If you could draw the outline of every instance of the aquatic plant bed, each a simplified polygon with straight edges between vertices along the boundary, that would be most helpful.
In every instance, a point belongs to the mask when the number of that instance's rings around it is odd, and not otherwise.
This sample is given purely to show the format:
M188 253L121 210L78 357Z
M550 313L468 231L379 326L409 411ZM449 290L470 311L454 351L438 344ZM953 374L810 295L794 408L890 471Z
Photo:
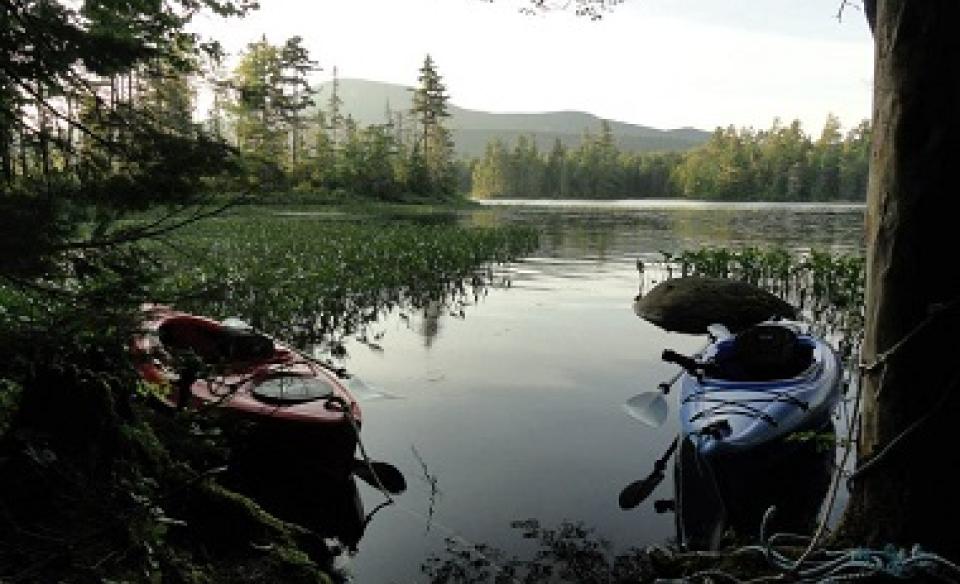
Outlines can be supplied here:
M641 270L642 294L662 279L692 275L726 278L745 281L759 286L779 296L799 309L804 319L812 323L817 334L845 339L844 356L857 344L862 333L865 274L865 259L861 254L839 253L815 249L804 252L792 252L776 247L711 248L707 247L673 254L662 252L661 257L649 258L637 265Z
M496 285L492 265L513 260L535 248L538 239L534 230L518 227L476 228L458 226L445 217L437 222L384 219L382 215L326 214L282 214L261 210L255 214L247 211L198 223L176 233L172 239L154 245L154 253L165 276L157 291L157 297L175 303L181 309L217 317L242 316L255 326L300 343L323 343L344 335L362 332L365 324L374 321L388 311L443 301L452 303L454 311L479 298L487 286Z

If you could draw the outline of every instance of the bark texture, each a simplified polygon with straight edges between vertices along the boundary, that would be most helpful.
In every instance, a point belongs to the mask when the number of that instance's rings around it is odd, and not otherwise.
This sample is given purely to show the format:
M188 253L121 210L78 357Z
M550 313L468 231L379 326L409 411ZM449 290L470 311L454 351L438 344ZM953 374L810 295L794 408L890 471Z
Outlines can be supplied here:
M892 347L939 308L960 297L960 280L952 270L960 195L960 37L955 28L960 19L960 3L955 0L878 0L876 8L874 100L873 116L874 134L866 225L867 269L866 325L863 356L868 363ZM865 376L859 466L867 465L895 440L895 444L855 480L850 506L841 531L863 543L908 545L918 543L956 558L960 549L960 482L960 416L957 344L960 322L955 308L939 312L879 370Z

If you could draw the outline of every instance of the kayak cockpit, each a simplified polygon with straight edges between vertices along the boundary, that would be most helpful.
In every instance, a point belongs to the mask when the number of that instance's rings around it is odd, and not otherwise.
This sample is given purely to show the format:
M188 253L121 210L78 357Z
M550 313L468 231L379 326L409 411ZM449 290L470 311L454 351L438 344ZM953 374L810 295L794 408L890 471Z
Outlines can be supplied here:
M191 351L207 362L258 362L271 359L276 353L275 343L267 336L251 330L224 326L214 321L188 315L166 318L157 328L157 335L164 348L175 351Z
M759 382L791 379L802 375L814 365L815 342L811 337L799 335L793 328L779 325L756 325L736 335L718 342L705 372L708 377L723 380L742 382Z

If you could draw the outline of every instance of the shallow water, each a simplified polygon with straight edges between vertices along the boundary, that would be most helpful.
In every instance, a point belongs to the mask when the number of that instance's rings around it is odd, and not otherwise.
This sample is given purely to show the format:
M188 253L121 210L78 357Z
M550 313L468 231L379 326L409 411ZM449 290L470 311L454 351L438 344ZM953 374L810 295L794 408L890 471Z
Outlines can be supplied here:
M699 204L645 201L602 203L497 204L452 215L444 219L479 226L519 222L537 227L541 233L541 248L524 261L502 267L496 272L510 283L491 288L459 316L440 304L414 314L393 314L375 328L384 333L381 353L356 343L348 345L347 366L373 388L396 399L370 399L363 403L364 421L363 438L372 456L395 464L405 473L410 489L372 519L349 567L357 582L425 582L419 566L427 557L441 553L448 537L464 543L488 543L510 551L524 550L524 543L510 522L533 517L550 526L565 520L582 521L613 542L616 549L667 541L674 533L674 516L654 513L652 499L673 497L671 480L665 480L647 503L629 513L619 510L616 497L623 486L646 475L675 435L676 424L652 431L624 415L620 405L631 395L653 389L676 371L658 358L664 347L690 353L702 346L702 338L668 333L635 317L630 304L638 289L637 259L659 259L661 253L710 246L780 246L796 250L859 251L862 247L863 207L854 205ZM368 510L383 500L379 493L363 485L360 490Z

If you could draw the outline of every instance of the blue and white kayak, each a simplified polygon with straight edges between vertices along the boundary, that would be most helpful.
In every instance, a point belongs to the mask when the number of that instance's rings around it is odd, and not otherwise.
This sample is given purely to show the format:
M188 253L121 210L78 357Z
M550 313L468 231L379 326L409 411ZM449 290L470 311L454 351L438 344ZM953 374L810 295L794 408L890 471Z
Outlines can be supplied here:
M840 398L842 367L837 354L823 339L800 332L799 324L786 321L769 321L758 324L733 336L720 327L713 327L712 341L696 361L674 354L686 370L681 377L679 420L682 438L690 438L701 456L712 457L741 453L784 437L794 432L823 424Z

